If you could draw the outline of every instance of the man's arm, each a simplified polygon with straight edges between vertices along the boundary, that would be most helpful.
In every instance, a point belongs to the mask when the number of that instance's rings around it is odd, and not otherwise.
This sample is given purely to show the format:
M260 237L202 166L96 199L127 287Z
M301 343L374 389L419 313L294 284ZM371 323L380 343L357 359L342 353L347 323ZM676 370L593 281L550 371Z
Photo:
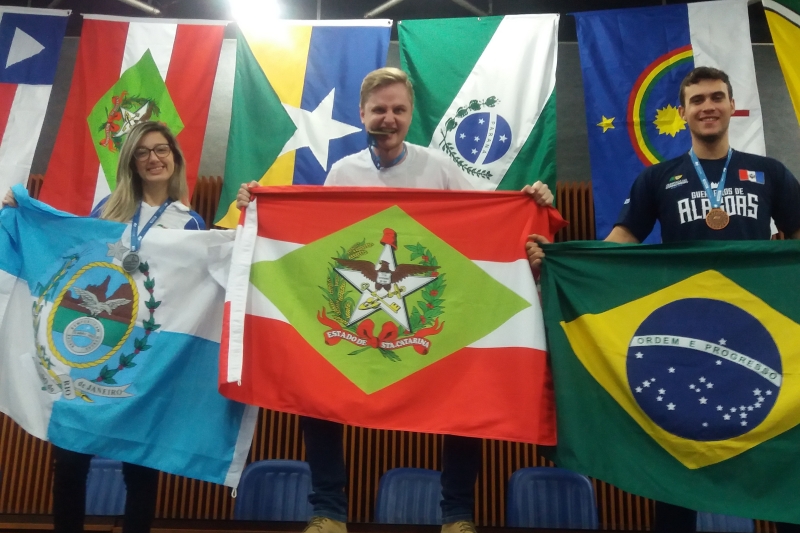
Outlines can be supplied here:
M640 242L630 230L623 225L616 225L604 240L605 242L624 243L638 243Z

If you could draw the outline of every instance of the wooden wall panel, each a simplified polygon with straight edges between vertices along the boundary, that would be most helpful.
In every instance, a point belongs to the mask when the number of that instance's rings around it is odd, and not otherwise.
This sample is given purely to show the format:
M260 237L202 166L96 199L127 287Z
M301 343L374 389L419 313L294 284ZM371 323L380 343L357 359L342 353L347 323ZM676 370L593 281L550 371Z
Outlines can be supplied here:
M349 478L349 521L368 522L374 518L374 503L380 476L389 469L399 467L439 468L442 437L437 435L369 429L347 426L344 435L345 460ZM0 513L19 514L50 514L52 505L50 445L27 434L5 415L0 415ZM533 445L496 441L483 441L483 462L476 488L476 523L486 526L503 526L505 522L505 492L508 479L516 469L532 466L553 466ZM179 519L232 519L234 502L230 488L162 473L159 479L157 517ZM304 460L305 452L297 416L261 409L248 461L277 458ZM595 490L601 529L649 531L654 505L647 499L632 495L601 481L592 480ZM557 204L562 216L571 224L557 234L556 241L595 239L591 183L568 182L557 185ZM221 177L203 178L196 185L192 206L211 226L222 184ZM41 186L42 176L32 176L27 188L35 198ZM773 533L772 523L757 521L756 533Z

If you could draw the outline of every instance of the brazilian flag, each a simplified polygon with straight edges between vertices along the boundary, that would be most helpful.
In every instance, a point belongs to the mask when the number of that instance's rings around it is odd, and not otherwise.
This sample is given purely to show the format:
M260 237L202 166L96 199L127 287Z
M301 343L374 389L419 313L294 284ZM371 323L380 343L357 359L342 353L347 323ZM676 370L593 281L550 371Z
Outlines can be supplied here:
M795 241L698 242L652 246L587 242L547 245L542 282L544 314L556 391L558 442L554 459L558 465L604 480L629 492L698 510L800 524L800 506L795 504L800 490L800 330L800 243Z

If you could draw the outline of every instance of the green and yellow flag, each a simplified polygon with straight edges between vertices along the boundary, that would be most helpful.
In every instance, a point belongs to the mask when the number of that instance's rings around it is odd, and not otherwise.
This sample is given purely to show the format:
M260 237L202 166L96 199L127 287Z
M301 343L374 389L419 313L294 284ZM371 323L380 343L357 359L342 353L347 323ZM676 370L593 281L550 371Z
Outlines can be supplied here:
M548 246L543 276L544 313L556 387L558 442L555 460L561 466L601 479L633 493L698 510L788 522L800 522L800 510L792 502L800 488L800 464L795 456L800 442L800 302L791 287L800 287L800 242L693 243L655 246L621 245L591 242Z
M800 55L798 51L800 47L800 0L763 0L763 4L777 54L786 82L797 118L800 123Z

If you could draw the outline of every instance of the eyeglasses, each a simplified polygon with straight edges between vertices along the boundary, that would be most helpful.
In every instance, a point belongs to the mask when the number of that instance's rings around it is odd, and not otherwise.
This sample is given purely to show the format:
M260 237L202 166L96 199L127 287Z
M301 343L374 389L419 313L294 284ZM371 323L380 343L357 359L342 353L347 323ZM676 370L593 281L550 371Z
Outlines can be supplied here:
M158 158L163 158L169 156L171 152L171 148L169 144L158 144L152 148L140 147L136 148L133 153L134 158L139 161L145 161L150 157L150 153L154 152Z

